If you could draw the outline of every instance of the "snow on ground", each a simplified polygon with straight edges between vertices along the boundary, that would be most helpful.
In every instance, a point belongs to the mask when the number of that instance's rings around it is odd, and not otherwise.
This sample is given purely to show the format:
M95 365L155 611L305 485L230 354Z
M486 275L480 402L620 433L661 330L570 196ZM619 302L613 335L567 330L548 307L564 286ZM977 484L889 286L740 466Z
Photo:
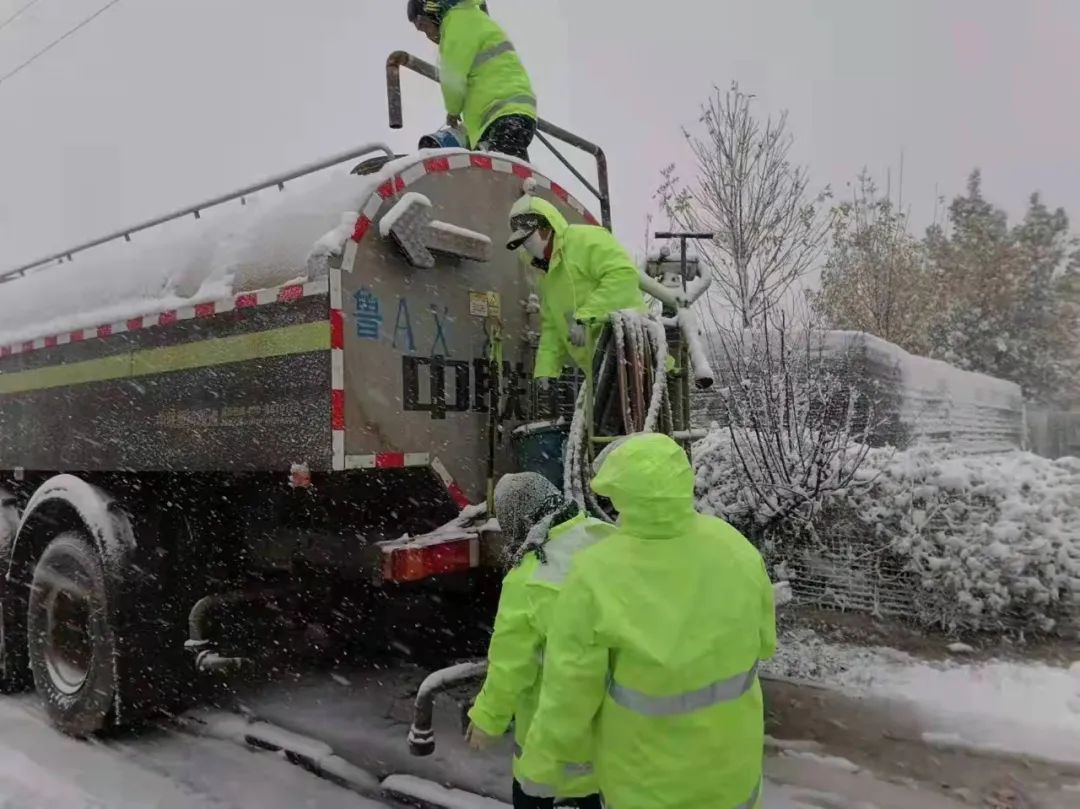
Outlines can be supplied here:
M427 672L401 667L380 671L353 671L335 676L312 674L292 683L259 688L239 696L240 705L260 718L329 742L336 754L386 780L432 795L439 794L463 809L493 809L493 802L510 802L511 741L508 736L493 747L478 754L465 747L457 705L445 696L436 699L434 717L436 748L431 757L410 757L407 745L413 693ZM930 790L911 785L889 783L868 770L821 751L813 742L782 742L769 745L781 754L767 759L763 809L960 809L961 805ZM440 789L440 784L486 797L462 803L472 796Z
M1080 762L1080 661L1069 669L1036 663L947 661L927 662L892 649L842 646L825 642L810 630L796 629L782 636L776 657L766 666L766 673L814 681L852 693L901 701L909 704L918 715L925 730L923 741L935 746L1015 754L1068 763Z
M150 731L134 736L82 742L57 733L38 714L33 696L0 698L0 809L246 809L377 809L382 805L335 786L283 761L275 754L250 751L227 742L162 731Z

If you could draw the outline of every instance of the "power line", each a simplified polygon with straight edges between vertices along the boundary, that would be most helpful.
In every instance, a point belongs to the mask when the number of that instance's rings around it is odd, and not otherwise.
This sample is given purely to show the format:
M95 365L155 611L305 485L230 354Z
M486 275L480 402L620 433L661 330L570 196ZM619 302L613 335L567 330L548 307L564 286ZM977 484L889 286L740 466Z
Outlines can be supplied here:
M0 30L2 30L18 18L31 7L35 5L40 0L30 0L30 1L1 23L0 24Z
M51 42L28 59L0 78L0 85L18 73L84 27L121 0L111 0L106 5Z

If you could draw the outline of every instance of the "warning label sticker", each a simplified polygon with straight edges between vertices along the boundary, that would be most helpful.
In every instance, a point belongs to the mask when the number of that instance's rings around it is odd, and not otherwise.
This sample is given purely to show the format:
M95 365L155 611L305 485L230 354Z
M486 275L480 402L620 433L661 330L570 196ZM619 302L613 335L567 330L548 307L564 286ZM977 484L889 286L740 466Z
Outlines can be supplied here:
M476 317L497 317L501 316L501 300L499 292L489 291L469 291L469 305L470 315Z

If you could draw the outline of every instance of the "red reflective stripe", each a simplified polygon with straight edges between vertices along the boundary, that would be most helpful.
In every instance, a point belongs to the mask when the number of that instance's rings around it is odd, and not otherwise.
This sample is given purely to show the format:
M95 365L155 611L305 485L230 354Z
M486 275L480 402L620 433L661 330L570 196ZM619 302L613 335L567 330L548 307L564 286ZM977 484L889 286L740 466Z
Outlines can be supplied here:
M175 310L170 310L159 314L158 319L158 325L163 326L172 324L176 322L178 318L177 311Z
M127 320L126 326L128 330L137 330L143 328L143 324L144 320L142 317L138 317Z
M441 173L451 171L448 157L437 157L424 160L424 165L426 173Z
M395 177L394 181L395 185L395 190L400 193L406 186L403 177L399 175Z
M560 185L551 181L550 186L552 192L556 197L564 202L568 201L569 194L567 190Z
M470 164L474 167L491 170L493 166L491 157L484 155L470 155Z
M588 224L595 225L599 224L594 216L587 210L585 210L583 215L585 220Z
M71 332L69 338L71 342L80 342L84 340L85 335L83 330L79 329Z
M245 293L235 297L235 308L247 308L257 306L257 295L254 293Z
M394 194L394 188L393 181L391 178L380 185L377 190L378 195L385 200Z
M195 317L205 317L214 315L216 311L215 303L211 302L207 303L197 304L194 309L195 309Z
M527 167L517 163L513 163L512 168L513 174L523 179L527 179L533 176L533 171Z
M466 506L470 505L469 499L459 485L452 480L447 484L447 488L455 504L462 508Z
M44 347L49 348L56 347L58 342L57 336L48 336L44 338Z
M11 355L12 351L11 346L0 346L0 357L7 357Z
M97 327L96 332L98 337L102 338L110 336L112 333L112 326L107 324Z
M332 349L344 349L344 331L343 314L341 310L333 309L330 312L330 343Z
M21 347L23 352L29 352L34 350L33 340L23 342Z
M371 220L365 215L361 215L356 222L352 236L352 239L357 242L361 241L372 224Z
M399 468L404 467L405 463L404 453L378 453L375 457L375 468Z
M296 301L303 297L304 288L302 284L295 284L282 287L279 291L277 297L278 302L286 303Z
M344 390L331 390L331 414L332 430L344 430L345 426L344 397Z

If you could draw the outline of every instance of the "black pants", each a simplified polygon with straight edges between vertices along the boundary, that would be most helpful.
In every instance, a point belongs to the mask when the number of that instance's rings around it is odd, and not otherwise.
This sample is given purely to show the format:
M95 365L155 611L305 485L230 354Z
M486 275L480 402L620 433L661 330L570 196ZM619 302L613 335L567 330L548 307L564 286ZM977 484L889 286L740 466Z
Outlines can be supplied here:
M519 782L515 779L513 783L513 809L552 809L555 804L553 798L537 798L526 795L521 789ZM579 809L602 809L602 804L599 795L591 795L585 797L569 799L560 802L559 806L575 807Z
M498 152L529 161L528 148L532 141L536 130L536 121L524 115L508 115L494 121L483 133L478 146L481 151Z

